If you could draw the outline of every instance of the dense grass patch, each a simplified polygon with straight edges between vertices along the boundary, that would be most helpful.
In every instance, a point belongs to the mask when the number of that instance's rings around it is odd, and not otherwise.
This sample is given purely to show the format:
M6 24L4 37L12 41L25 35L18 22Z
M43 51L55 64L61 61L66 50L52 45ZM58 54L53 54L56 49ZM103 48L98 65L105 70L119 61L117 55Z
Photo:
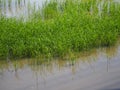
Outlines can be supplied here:
M42 55L48 58L51 57L62 57L66 55L71 52L77 52L85 50L88 50L92 48L104 46L108 46L113 45L116 41L120 33L120 4L107 0L108 1L88 0L75 1L73 0L67 0L62 2L52 1L50 2L45 4L45 5L40 11L34 12L34 14L30 16L30 18L28 21L24 22L22 20L18 20L14 18L7 18L3 16L0 17L0 57L2 58L9 57L13 58L18 57L20 58L25 57L33 57L37 56Z

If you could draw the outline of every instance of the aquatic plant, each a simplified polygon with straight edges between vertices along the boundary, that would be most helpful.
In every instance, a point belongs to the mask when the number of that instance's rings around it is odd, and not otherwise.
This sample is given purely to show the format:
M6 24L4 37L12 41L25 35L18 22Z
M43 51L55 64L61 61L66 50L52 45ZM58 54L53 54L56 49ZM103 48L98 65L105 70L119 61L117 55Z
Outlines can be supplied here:
M24 21L13 18L7 18L3 16L0 17L0 57L6 57L13 58L17 57L21 58L26 57L33 57L40 56L48 58L55 57L63 57L67 55L72 52L79 52L85 50L89 50L89 49L103 46L107 46L114 45L120 33L120 6L118 3L116 9L116 5L117 4L112 1L108 2L103 0L98 1L94 0L66 0L62 2L54 1L45 4L43 8L37 11L35 11L29 20L24 22Z

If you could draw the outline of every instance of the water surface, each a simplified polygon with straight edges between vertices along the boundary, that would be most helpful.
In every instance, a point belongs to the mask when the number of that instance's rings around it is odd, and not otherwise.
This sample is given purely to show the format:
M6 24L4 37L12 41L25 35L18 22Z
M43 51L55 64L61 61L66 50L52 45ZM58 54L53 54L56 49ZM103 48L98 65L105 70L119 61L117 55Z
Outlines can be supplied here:
M44 6L46 6L44 5L48 3L53 0L0 0L0 11L2 15L9 17L18 17L16 18L21 17L27 17L33 13L35 13L36 11L40 11L38 12L42 11L40 9ZM102 9L103 5L106 0L100 0L99 4L98 5L98 9L99 13L97 14L101 15L102 11ZM108 7L107 5L108 9L108 13L110 11L109 8L110 10L110 5L111 5L110 1L112 1L117 2L116 5L116 7L118 2L120 2L119 0L107 0L108 2ZM62 1L64 0L59 0ZM91 6L92 8L92 5Z
M70 56L72 57L71 58L67 58L63 60L54 59L54 60L36 58L38 59L28 59L16 60L18 59L12 60L9 59L5 60L0 60L0 90L109 90L120 89L120 44L111 47L105 48L92 49L91 51L87 52L82 52L77 55L77 59L74 58L74 54ZM43 0L0 0L0 9L3 15L5 15L8 17L14 17L25 16L29 15L33 11L37 10L42 7L42 6L45 1ZM98 9L101 9L101 3ZM101 14L101 13L102 12L98 13Z
M3 16L4 15L8 17L17 17L24 16L22 17L27 16L32 13L32 12L37 10L41 8L45 3L46 2L50 1L48 0L0 0L0 8Z
M116 45L108 48L104 48L92 49L91 51L87 52L82 52L77 55L78 57L77 59L73 59L57 60L58 59L52 60L46 59L45 58L46 62L42 62L42 59L31 59L13 60L15 61L9 60L1 60L0 63L0 90L107 90L111 89L110 90L118 88L120 89L120 45Z

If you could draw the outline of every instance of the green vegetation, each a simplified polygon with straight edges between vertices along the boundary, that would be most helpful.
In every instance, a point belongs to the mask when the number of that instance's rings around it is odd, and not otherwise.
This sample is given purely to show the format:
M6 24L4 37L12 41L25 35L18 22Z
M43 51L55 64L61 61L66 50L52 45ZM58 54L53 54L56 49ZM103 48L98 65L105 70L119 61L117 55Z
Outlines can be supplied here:
M44 56L48 58L53 57L63 57L67 55L72 52L79 52L85 50L90 50L88 49L104 46L108 46L113 45L116 41L120 33L120 5L117 3L112 2L114 1L105 0L104 2L100 0L101 1L95 0L67 0L63 2L52 1L48 3L46 3L44 7L39 11L32 13L34 14L30 16L30 19L24 22L23 20L19 20L14 18L7 18L1 15L0 20L0 57L3 58L8 57L13 58L17 57L21 58L26 57Z

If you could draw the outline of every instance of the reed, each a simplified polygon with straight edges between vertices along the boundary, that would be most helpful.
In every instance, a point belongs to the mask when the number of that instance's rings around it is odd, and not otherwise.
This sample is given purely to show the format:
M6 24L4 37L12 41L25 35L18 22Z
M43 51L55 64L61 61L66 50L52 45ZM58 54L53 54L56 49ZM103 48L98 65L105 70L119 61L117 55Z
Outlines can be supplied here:
M41 56L41 55L48 58L55 57L63 57L67 55L72 52L78 52L91 49L94 48L114 45L120 33L120 5L115 3L112 1L106 1L102 0L98 1L94 0L66 0L62 2L54 1L49 1L51 2L45 4L43 8L37 11L35 11L29 20L24 22L24 21L13 18L7 18L3 16L0 17L0 57L6 57L13 58L17 57L21 58L26 57L32 57ZM117 9L116 7L117 4Z

